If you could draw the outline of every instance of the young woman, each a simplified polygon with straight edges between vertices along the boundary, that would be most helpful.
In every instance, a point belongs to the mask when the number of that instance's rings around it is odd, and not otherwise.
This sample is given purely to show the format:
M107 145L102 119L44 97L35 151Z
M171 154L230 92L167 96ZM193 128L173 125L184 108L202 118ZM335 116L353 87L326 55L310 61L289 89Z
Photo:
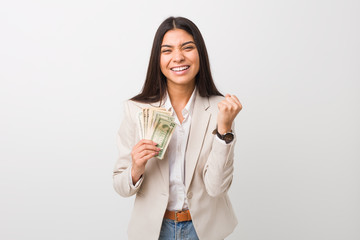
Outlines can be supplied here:
M223 239L233 231L237 223L227 192L232 182L235 138L234 133L234 119L243 107L235 95L228 94L224 97L216 88L211 75L206 47L200 32L194 23L183 17L170 17L159 26L154 39L146 79L141 93L125 102L125 115L118 134L118 145L120 154L114 169L114 188L123 198L136 194L134 206L128 229L129 240L138 239L195 239L216 240ZM155 158L159 151L157 143L150 140L140 139L138 124L138 115L141 110L150 107L161 107L172 112L176 126L163 160Z

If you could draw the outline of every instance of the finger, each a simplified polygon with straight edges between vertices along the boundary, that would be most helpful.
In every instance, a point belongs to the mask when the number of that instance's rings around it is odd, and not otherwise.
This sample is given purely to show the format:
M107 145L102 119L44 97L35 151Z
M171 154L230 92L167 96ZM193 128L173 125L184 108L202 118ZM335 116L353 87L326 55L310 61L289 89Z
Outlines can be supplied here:
M239 100L235 95L232 95L232 98L236 101L238 105L242 106L242 105Z
M237 95L231 95L232 98L236 100L234 101L238 101L236 102L240 103L239 99L235 96Z
M152 150L150 149L156 150L160 148L156 146L158 145L148 144L144 144L138 147L140 150L144 150L148 149Z
M133 157L133 161L136 162L137 165L143 165L144 163L143 159L144 159L145 156L150 155L156 155L157 153L156 151L152 151L148 150L149 151L145 151L138 153L136 153Z
M154 141L146 139L143 139L138 142L140 143L141 142L143 144L150 144L154 145L158 144L154 142Z
M141 152L140 152L137 157L139 159L144 158L146 156L153 155L153 156L159 153L159 151L149 150L145 150Z
M224 99L228 102L231 103L233 107L236 111L240 111L242 108L242 106L240 102L235 95L231 95L231 97Z
M234 100L228 99L224 99L221 103L222 106L221 106L220 110L227 111L231 111L232 109L237 107L237 105L232 101Z
M238 100L235 95L233 95L227 94L225 98L225 100L229 100L238 101Z
M228 112L232 110L234 107L231 103L226 100L224 100L218 104L220 105L218 106L220 111L224 112Z
M238 108L238 104L237 104L236 100L231 97L227 98L226 97L226 101L232 105L230 106L236 107L234 108Z
M137 148L143 144L149 141L150 140L142 139L133 147L136 148Z
M222 109L226 108L226 106L223 101L222 101L218 103L218 109L220 110L224 110Z
M224 100L226 101L232 98L231 97L231 96L232 95L228 94L226 95Z
M133 148L133 152L134 150L136 151L142 146L145 144L148 145L153 145L153 146L157 145L156 143L150 140L144 139L140 140Z
M156 152L152 153L146 155L139 159L139 161L144 162L146 162L153 157L154 157L159 153L154 153Z
M147 150L158 151L161 149L153 145L148 144L144 144L140 146L139 146L136 151L136 152L140 153Z

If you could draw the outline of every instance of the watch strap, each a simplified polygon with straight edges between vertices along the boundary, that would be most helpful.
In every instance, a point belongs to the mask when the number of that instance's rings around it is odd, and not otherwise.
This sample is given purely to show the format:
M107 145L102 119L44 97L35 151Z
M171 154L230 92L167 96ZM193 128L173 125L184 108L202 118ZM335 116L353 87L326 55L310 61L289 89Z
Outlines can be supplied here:
M217 127L213 132L213 134L216 134L218 138L224 141L225 141L226 144L228 144L232 142L234 138L234 132L233 134L232 130L229 132L224 133L226 134L221 134L219 133Z

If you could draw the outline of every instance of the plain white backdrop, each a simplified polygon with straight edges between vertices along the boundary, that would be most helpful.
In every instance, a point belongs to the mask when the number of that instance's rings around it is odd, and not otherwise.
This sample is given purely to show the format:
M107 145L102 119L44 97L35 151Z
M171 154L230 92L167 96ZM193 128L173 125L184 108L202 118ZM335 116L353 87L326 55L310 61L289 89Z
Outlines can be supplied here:
M138 93L144 81L154 34L160 23L169 16L184 16L195 22L201 31L207 45L215 81L221 92L236 94L244 106L236 120L237 141L234 180L229 193L240 224L228 240L360 240L360 30L360 1L311 1L260 0L248 1L119 1L105 0L89 1L1 0L0 7L0 240L64 240L126 239L126 231L134 198L124 199L116 194L112 186L112 170L117 157L116 136L123 115L122 102Z

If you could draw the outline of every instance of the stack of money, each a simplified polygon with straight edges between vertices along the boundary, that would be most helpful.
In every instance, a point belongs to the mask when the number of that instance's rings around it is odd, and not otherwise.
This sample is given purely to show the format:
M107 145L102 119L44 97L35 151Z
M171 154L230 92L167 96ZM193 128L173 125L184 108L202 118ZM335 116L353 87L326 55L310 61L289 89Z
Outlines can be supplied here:
M151 140L157 143L157 147L161 149L156 157L159 159L163 159L165 153L176 125L174 121L174 117L171 117L172 113L163 108L144 108L138 113L140 139L146 139Z

